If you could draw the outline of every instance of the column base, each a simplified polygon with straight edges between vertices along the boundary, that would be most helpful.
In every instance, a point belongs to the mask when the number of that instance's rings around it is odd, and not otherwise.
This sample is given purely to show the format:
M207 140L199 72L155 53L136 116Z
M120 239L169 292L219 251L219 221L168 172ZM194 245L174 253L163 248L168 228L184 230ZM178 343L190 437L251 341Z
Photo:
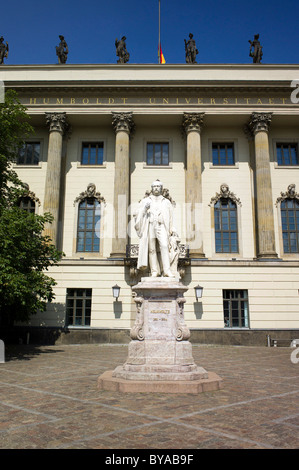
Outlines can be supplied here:
M257 257L259 260L266 259L278 259L278 254L274 252L268 252L266 253L259 253L257 256Z
M122 252L113 252L115 253L110 253L110 258L113 258L122 259L126 258L126 253Z
M205 254L197 250L189 250L189 257L195 259L206 259L206 258Z

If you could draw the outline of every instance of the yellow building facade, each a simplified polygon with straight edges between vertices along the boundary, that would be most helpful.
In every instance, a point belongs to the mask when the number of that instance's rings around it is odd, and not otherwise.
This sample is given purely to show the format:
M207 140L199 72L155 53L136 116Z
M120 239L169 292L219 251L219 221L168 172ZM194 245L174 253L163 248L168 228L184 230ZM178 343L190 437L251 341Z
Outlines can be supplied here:
M27 142L15 165L18 176L28 184L33 208L37 213L52 212L56 220L47 230L53 241L65 254L63 261L49 273L57 282L54 301L45 312L32 317L30 331L55 331L57 341L127 341L136 313L131 289L144 274L136 271L136 247L138 240L134 227L134 208L158 177L174 202L175 224L181 243L180 271L181 280L189 289L186 294L185 319L191 331L191 341L242 344L267 344L268 336L284 339L299 338L299 110L295 80L299 79L299 65L167 65L18 65L1 67L1 76L6 88L14 88L28 111L36 133ZM194 286L203 286L203 297L196 300ZM112 288L116 283L121 289L117 301L112 294Z

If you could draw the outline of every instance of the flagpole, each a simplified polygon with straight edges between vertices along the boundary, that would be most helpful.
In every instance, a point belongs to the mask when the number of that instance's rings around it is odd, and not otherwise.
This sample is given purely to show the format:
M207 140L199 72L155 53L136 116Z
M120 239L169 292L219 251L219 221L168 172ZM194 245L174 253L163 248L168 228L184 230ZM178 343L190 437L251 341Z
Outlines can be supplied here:
M159 34L158 51L158 62L160 65L161 61L161 51L160 34L160 28L161 24L160 19L160 0L159 1Z

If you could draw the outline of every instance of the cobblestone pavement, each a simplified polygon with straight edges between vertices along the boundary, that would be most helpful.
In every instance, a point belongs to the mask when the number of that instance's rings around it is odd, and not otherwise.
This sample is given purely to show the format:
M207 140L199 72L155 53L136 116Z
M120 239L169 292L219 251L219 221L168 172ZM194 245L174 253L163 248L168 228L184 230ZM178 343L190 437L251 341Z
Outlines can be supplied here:
M0 449L240 449L297 449L299 445L299 364L291 361L292 348L243 347L225 346L193 345L193 355L196 363L209 371L213 371L223 378L223 390L195 395L148 393L126 394L97 390L97 379L102 373L124 363L127 356L127 345L90 345L17 346L6 348L6 362L0 365Z

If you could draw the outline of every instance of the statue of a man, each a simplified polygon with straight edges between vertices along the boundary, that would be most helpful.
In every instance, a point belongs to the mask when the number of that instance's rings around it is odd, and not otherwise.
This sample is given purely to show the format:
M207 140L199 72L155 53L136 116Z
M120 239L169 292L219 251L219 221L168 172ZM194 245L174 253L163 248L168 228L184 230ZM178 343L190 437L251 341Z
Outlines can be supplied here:
M129 61L130 54L128 52L126 48L126 38L124 35L119 42L117 38L115 41L116 50L116 54L119 58L117 62L118 63L125 63Z
M56 46L56 54L58 57L59 64L65 64L67 60L68 51L68 47L66 42L64 38L65 37L61 35L59 36L60 42L59 46Z
M196 56L198 53L198 49L197 51L195 40L193 39L193 35L191 32L189 35L189 39L188 41L184 40L185 44L186 62L187 63L196 63Z
M173 206L169 199L163 196L163 185L158 179L151 184L151 192L140 202L138 210L134 215L135 221L135 227L137 234L140 239L137 269L144 270L150 267L151 276L154 277L161 275L168 277L174 277L175 275L171 269L171 265L173 256L171 242L173 236L176 236L173 226Z
M4 62L4 58L7 58L8 56L9 47L7 41L5 46L4 41L4 39L1 35L0 40L0 64L3 64Z
M262 51L262 47L259 40L259 34L258 34L254 36L254 40L253 41L249 40L250 45L250 49L249 56L253 58L253 63L260 63L262 59L263 52Z

